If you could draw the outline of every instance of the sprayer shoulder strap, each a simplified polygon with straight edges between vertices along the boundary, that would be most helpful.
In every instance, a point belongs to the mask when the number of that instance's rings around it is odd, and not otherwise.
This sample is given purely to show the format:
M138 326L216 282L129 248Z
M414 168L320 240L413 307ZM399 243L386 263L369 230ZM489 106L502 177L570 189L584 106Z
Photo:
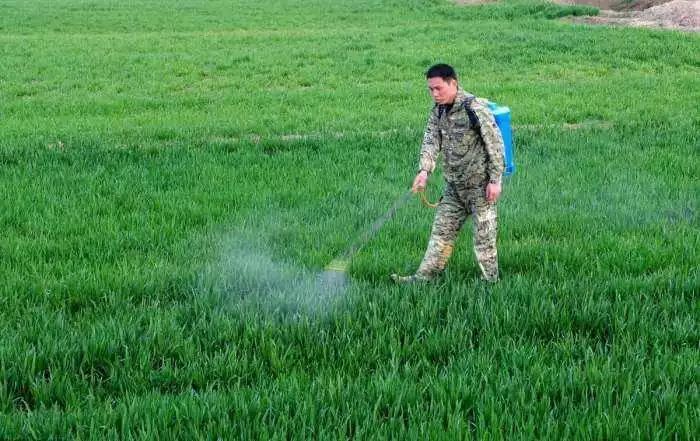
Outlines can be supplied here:
M472 96L462 101L462 106L466 112L470 122L470 126L476 129L480 129L480 123L475 111L473 110L471 106L476 97Z

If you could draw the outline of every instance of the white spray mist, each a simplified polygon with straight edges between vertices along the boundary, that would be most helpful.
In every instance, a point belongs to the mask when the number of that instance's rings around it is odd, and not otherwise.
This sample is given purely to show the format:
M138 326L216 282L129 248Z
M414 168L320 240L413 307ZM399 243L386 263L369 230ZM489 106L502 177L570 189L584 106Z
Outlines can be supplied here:
M345 275L330 277L324 272L315 272L287 262L273 260L261 237L254 238L247 234L237 233L231 234L220 241L220 250L213 261L203 270L199 279L199 291L208 293L223 308L245 309L260 314L288 319L304 317L313 318L323 318L328 316L345 302L349 285Z

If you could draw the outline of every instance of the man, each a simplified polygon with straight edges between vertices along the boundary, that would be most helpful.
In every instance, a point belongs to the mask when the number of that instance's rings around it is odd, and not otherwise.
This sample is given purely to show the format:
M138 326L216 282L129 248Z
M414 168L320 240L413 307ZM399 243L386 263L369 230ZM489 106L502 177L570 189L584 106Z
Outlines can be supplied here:
M428 88L435 102L425 130L420 156L420 167L412 186L413 193L424 191L429 176L435 168L438 152L443 151L445 188L438 205L427 249L423 260L415 274L407 276L391 275L396 283L412 283L432 280L443 271L453 250L454 243L461 228L469 214L473 217L474 249L483 279L493 283L499 279L496 245L497 227L496 203L501 193L501 180L504 167L503 140L486 100L477 99L460 88L455 70L447 64L438 64L431 67L426 74Z

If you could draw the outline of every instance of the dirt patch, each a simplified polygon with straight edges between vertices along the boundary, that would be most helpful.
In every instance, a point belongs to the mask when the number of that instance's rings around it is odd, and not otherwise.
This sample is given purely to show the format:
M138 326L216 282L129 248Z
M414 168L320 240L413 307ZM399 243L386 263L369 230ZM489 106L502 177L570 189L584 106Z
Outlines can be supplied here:
M673 29L694 32L700 32L700 0L642 0L638 1L612 0L555 0L561 4L586 4L599 7L600 11L599 16L581 17L572 17L565 19L571 22L593 24L613 25Z
M590 5L602 10L623 11L640 11L655 6L672 1L673 0L553 0L554 3L566 5Z
M564 19L569 22L605 25L615 25L672 29L693 32L700 32L700 0L551 0L555 3L567 5L589 5L600 9L599 15L583 17L568 17ZM499 0L452 0L458 5L477 5L495 2Z

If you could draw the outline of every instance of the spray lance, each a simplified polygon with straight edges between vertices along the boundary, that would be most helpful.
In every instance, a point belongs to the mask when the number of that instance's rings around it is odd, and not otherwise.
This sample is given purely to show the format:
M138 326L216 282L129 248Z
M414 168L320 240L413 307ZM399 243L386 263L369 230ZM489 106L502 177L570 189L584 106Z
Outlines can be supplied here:
M412 197L413 191L408 190L395 200L391 207L382 216L378 218L343 252L334 258L324 269L321 278L324 283L335 285L341 285L345 283L346 274L351 260L382 227L387 221L391 219L400 208ZM424 189L418 192L422 203L427 207L434 208L437 204L432 204L426 199Z

